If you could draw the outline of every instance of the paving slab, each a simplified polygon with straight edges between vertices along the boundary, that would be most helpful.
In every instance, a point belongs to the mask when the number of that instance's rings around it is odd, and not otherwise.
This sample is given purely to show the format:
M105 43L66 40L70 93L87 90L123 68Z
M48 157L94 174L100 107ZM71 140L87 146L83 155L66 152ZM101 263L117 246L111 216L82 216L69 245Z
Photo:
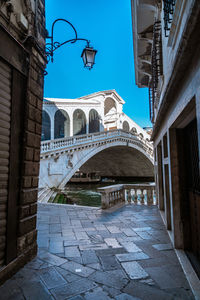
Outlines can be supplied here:
M104 240L108 246L112 247L113 248L120 248L121 247L119 243L116 238L105 238Z
M94 264L99 263L99 260L94 250L84 250L86 251L81 251L81 255L83 263L84 264L86 265L90 264Z
M171 250L172 249L172 245L169 243L167 244L158 244L152 245L154 248L160 251L167 250Z
M173 288L182 287L189 288L189 286L187 281L182 275L181 277L182 271L181 267L180 267L176 265L164 265L166 266L153 267L149 268L145 268L146 271L151 277L158 285L161 288L165 289L169 288ZM162 275L162 276L160 275L161 273Z
M134 262L126 262L122 263L122 266L130 278L131 279L140 279L145 278L149 276L147 272L136 262L132 261Z
M57 300L64 300L76 295L78 295L94 288L97 286L95 283L85 278L84 278L74 282L52 289L51 292L55 298ZM38 299L43 299L41 298L35 298Z
M53 298L47 288L40 282L25 282L21 287L23 292L24 298L30 300L40 299L47 300L53 300Z
M116 259L115 256L111 255L106 255L108 256L101 256L100 258L100 262L102 266L103 270L107 271L111 270L120 269L121 267L119 263Z
M66 280L64 280L62 276L59 273L54 267L50 267L50 268L41 269L39 272L39 274L42 280L47 287L49 289L54 288L58 286L66 284Z
M78 275L82 277L87 277L92 274L92 273L96 271L95 270L91 268L87 267L84 266L78 263L70 261L71 262L68 262L62 265L61 267L66 270Z
M143 300L141 298L137 298L127 294L123 293L121 294L117 296L116 296L115 300Z
M130 253L120 254L116 254L116 256L120 263L121 262L125 262L139 260L144 260L149 259L149 256L142 252L136 252L134 253Z
M121 242L121 243L125 249L129 252L142 252L142 250L137 246L136 245L134 242Z
M72 257L78 257L82 256L80 254L79 248L75 246L67 246L69 247L64 247L65 255L65 257L69 258Z
M57 256L45 251L46 252L43 252L39 254L38 255L39 258L44 261L53 265L59 266L65 263L66 263L67 259L59 258L61 257Z
M107 271L103 272L101 271L97 271L90 276L89 275L89 279L101 284L102 284L115 288L121 289L128 283L128 279L125 273L121 270L116 270L112 271Z
M157 300L174 300L173 295L166 292L158 288L150 286L149 285L132 280L124 289L123 292L133 296L134 297L144 300L150 300L148 299ZM184 300L182 299L176 299L179 300Z
M86 293L85 294L84 296L85 300L92 300L96 299L101 300L112 300L109 296L107 292L102 289L101 287L98 287L93 290Z
M58 267L56 266L55 268L62 276L68 283L70 283L74 281L80 280L82 277L72 273L60 267Z
M125 248L121 247L119 248L113 248L98 250L95 251L97 255L98 256L113 255L123 253L127 253L127 250Z

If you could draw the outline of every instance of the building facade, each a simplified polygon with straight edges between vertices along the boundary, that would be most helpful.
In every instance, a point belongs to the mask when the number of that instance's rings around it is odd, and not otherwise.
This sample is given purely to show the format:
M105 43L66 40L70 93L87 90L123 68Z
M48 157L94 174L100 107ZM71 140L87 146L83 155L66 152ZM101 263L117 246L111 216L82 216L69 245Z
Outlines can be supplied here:
M148 141L150 140L150 136L147 131L142 128L137 124L123 112L123 106L125 102L118 94L115 90L108 90L99 92L76 99L60 99L46 98L44 99L43 112L42 140L47 140L91 133L118 129L122 129L126 131L135 133L146 139Z
M40 153L41 128L42 116L43 82L43 77L46 61L44 53L45 43L45 13L44 0L34 1L35 0L19 1L9 0L11 1L0 1L0 116L0 282L4 281L21 267L29 260L36 255L37 249L36 236L37 193Z
M153 124L152 140L154 141L155 153L155 165L157 186L159 199L159 207L175 248L184 250L197 274L200 275L200 166L199 158L200 154L200 41L199 37L200 27L200 2L196 0L159 1L155 0L132 0L133 32L135 59L135 72L136 84L140 87L149 87L150 118Z

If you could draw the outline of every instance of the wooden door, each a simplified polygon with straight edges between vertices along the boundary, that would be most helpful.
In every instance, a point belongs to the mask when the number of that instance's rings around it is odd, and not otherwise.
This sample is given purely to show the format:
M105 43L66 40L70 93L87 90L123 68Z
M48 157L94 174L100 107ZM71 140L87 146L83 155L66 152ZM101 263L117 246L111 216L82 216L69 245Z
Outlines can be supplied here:
M200 273L200 184L199 163L198 142L197 127L197 123L196 119L190 123L184 130L185 136L185 152L186 172L187 184L186 182L187 195L189 203L188 208L189 206L189 216L190 236L189 251L193 255L190 258L194 257L199 263L198 269Z
M0 267L5 264L6 252L6 238L7 216L8 195L9 175L9 169L10 147L10 136L11 104L11 93L12 75L12 71L11 67L4 62L0 60Z

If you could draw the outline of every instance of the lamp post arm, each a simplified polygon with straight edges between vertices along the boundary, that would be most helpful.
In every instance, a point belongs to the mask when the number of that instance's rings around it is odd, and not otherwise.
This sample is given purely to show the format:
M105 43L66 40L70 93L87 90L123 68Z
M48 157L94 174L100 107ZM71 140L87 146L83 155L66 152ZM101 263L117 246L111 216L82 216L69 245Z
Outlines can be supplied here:
M57 19L53 22L51 32L51 38L50 36L52 44L54 43L54 28L55 24L59 21L61 21L65 22L71 26L74 31L75 35L75 39L77 39L77 32L75 28L72 24L72 23L64 19L60 18L58 19Z
M50 43L46 43L46 52L47 58L51 57L51 61L53 62L53 54L55 50L68 43L75 43L77 41L86 41L87 43L88 48L89 46L90 41L86 39L82 38L78 38L77 32L74 26L68 21L64 19L57 19L53 22L51 32L51 36L46 37L48 38L52 41ZM56 42L54 42L54 30L55 24L59 21L63 21L70 25L72 28L74 32L75 36L73 39L70 39L62 43Z

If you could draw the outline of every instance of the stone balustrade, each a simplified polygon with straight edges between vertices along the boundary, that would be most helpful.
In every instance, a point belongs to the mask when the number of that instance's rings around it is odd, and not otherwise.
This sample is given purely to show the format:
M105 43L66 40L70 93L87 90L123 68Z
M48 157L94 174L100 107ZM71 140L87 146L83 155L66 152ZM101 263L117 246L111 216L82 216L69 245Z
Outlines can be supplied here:
M120 184L108 186L102 188L98 188L98 192L102 193L101 194L101 199L102 209L106 209L111 207L119 203L131 203L147 205L156 205L157 203L156 195L155 190L155 183L143 183L139 184Z
M145 150L145 152L149 154L149 156L153 157L153 144L143 138L141 138L141 136L137 134L124 131L125 130L117 129L119 130L115 130L105 131L81 135L71 137L67 137L59 139L50 140L41 142L41 154L54 151L56 150L60 150L68 148L70 148L81 145L81 146L86 145L97 142L102 142L111 140L116 139L124 139L128 143L133 143L137 145L139 147Z

